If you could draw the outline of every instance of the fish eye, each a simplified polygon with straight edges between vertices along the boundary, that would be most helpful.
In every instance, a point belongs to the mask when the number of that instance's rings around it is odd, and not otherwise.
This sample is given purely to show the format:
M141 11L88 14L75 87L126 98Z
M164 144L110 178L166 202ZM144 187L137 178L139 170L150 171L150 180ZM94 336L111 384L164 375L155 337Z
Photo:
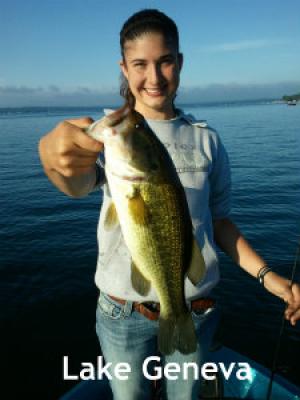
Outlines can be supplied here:
M137 124L136 123L135 128L140 128L140 126L141 125Z

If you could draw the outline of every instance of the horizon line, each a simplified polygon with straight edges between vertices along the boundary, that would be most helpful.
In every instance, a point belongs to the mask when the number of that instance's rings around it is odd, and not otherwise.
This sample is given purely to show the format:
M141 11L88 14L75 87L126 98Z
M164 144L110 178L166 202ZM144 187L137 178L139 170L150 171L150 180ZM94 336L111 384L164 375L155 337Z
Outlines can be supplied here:
M211 100L205 101L183 102L178 102L177 106L182 106L205 105L224 104L239 103L246 103L265 102L269 102L269 101L273 102L286 103L282 98L272 97L260 97L255 99L247 99L223 100ZM111 106L113 108L124 105L121 103L119 104L109 105L105 104L105 105L100 104L82 105L34 105L12 106L0 106L0 110L7 109L43 109L45 108L50 109L65 109L63 108L72 109L79 109L102 108L107 108Z

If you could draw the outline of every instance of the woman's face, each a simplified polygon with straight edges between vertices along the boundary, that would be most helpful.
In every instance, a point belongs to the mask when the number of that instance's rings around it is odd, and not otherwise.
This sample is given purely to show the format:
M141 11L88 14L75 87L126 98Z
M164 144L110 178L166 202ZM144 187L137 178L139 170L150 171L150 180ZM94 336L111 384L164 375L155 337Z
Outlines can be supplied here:
M136 39L125 42L124 55L125 59L121 61L120 65L123 73L127 79L131 91L135 99L135 109L142 114L145 118L154 119L168 119L174 117L173 101L179 84L179 78L182 65L182 55L177 52L172 45L168 43L162 34L158 33L146 33Z

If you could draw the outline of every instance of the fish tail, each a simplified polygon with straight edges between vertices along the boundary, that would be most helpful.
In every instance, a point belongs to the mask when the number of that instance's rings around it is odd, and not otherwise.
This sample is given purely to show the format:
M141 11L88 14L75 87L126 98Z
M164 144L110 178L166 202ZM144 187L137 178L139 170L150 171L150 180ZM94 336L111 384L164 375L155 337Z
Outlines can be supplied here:
M191 313L188 311L182 314L181 314L177 321L176 330L177 331L175 335L177 342L176 348L183 354L189 354L195 352L197 347L197 340L194 323L192 317Z
M174 340L174 336L176 332L175 327L176 326L175 322L176 322L174 318L166 318L160 317L159 322L158 342L158 346L161 353L167 355L171 354L175 351L176 347L176 340Z
M185 313L181 314L177 320L174 318L160 318L159 323L158 343L159 349L161 353L167 355L172 354L176 349L183 354L189 354L195 352L197 347L197 339L194 325L190 311Z

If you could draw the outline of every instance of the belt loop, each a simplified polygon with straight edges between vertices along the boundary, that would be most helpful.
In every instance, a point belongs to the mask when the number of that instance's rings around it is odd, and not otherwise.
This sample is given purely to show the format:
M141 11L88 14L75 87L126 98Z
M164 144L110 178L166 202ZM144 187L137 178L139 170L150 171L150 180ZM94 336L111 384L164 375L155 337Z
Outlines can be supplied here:
M123 311L124 309L124 317L127 317L131 315L133 307L133 301L127 300L125 303L124 307Z

